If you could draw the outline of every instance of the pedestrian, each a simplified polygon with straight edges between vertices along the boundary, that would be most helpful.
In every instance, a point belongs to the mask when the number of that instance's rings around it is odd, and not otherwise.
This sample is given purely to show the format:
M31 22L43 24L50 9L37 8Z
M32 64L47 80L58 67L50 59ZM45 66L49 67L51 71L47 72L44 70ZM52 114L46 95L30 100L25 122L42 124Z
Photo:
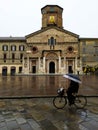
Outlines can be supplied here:
M67 78L66 85L67 83L67 92L66 90L68 99L69 102L69 106L70 105L74 104L75 96L78 92L79 88L79 83L81 83L81 81L77 75L71 74L65 74L64 77Z

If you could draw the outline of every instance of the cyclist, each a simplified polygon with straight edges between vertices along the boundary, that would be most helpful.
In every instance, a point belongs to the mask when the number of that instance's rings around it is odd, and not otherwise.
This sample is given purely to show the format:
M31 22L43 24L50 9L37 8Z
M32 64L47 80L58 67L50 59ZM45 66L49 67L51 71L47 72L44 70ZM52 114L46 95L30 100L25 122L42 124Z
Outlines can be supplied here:
M67 93L69 104L70 105L74 104L75 97L74 94L77 93L78 93L79 87L79 83L76 82L69 79L68 78L69 82L68 80L69 84L69 85L67 89Z

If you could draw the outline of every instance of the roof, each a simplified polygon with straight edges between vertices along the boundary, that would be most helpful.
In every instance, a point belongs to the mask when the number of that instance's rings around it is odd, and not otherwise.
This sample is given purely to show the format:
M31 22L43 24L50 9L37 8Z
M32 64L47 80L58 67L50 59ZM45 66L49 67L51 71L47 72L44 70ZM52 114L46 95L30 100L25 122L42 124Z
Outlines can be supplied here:
M80 41L89 40L98 40L98 38L96 38L84 37L85 38L80 38L79 37Z
M32 33L26 36L26 38L28 38L35 35L39 34L50 29L55 29L62 32L73 35L73 36L78 38L80 36L76 34L62 28L59 28L55 26L49 26L51 27L46 27L42 29Z
M26 38L24 37L15 37L9 36L11 37L0 37L0 41L26 41Z
M40 9L42 10L47 7L57 7L63 10L63 8L57 5L47 5L42 8Z

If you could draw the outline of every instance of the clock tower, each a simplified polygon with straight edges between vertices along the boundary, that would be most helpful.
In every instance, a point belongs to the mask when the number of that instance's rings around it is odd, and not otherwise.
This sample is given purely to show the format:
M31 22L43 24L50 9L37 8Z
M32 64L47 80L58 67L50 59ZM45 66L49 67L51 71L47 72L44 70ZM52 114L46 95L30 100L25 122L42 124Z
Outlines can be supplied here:
M63 22L62 17L63 8L59 7L61 6L55 5L47 5L41 9L42 17L42 29L50 26L56 26L60 28L63 28L62 25Z

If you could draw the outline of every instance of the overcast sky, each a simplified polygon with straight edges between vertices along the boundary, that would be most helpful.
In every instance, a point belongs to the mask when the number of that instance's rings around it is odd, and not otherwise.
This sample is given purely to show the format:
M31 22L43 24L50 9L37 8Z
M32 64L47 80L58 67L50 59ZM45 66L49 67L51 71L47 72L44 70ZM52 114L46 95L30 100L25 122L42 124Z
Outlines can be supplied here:
M64 29L65 29L79 35L81 37L97 37L98 39L98 0L0 0L0 37L5 36L3 37L16 36L20 37L23 36L23 37L29 34L41 29L42 25L42 19L41 8L47 5L57 5L61 6L64 10L63 11L63 25Z

